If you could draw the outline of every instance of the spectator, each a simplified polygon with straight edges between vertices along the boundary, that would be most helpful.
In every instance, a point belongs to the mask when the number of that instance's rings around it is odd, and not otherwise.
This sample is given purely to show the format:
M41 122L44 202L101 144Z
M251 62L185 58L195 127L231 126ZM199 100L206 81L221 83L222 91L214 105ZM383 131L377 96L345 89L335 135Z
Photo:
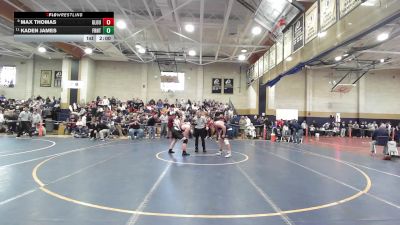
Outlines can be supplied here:
M18 131L17 137L20 137L23 133L24 132L28 133L31 138L32 136L31 127L32 115L28 110L27 106L26 108L25 106L23 110L20 114L19 113L18 120L20 124Z
M147 127L149 135L149 139L155 139L155 126L157 117L158 116L154 115L150 117L147 122Z
M389 138L389 134L387 130L386 125L382 123L379 128L374 131L372 135L371 150L371 154L377 153L376 152L375 148L376 149L375 145L377 144L377 137L380 137L385 136ZM385 146L384 149L384 153L388 152L387 151L387 146Z
M246 128L246 124L247 125L244 115L243 117L242 115L239 121L239 125L240 133L243 140L245 137L245 132L244 132Z
M138 121L139 120L134 120L129 126L129 135L130 139L136 139L136 138L140 139L142 138L144 133L143 130L144 129L141 129L140 125Z
M167 117L166 113L162 113L159 119L160 119L161 125L161 130L160 137L167 137L167 132L168 126L167 128L168 122L168 115Z

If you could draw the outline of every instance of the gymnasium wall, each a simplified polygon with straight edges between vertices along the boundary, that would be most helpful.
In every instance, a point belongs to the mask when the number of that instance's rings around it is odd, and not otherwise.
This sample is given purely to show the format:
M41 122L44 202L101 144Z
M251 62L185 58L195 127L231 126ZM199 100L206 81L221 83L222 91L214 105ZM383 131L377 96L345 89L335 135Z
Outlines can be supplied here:
M42 58L37 56L34 60L34 73L33 78L34 76L34 82L33 95L36 96L41 95L39 96L45 97L49 96L50 98L54 96L56 97L60 97L61 87L54 87L54 71L61 71L62 69L62 60L58 59L51 60ZM41 70L51 70L52 72L52 82L51 87L40 87L40 82Z
M165 93L160 90L160 71L158 65L155 63L142 64L129 62L120 62L96 61L96 73L95 78L96 82L94 96L113 96L125 100L134 97L138 97L146 100L155 99L155 100L167 98L171 101L182 98L194 100L209 99L213 99L224 102L228 102L230 98L237 109L245 109L249 108L246 90L244 69L241 69L239 64L229 64L225 63L211 64L203 67L191 64L178 64L178 70L185 73L185 90L172 93ZM234 78L234 94L211 94L211 82L212 78Z
M54 80L52 80L52 84L51 87L40 87L40 80L41 70L52 70L53 79L54 79L54 71L60 71L62 66L62 60L58 59L51 60L42 58L40 57L36 57L33 59L26 60L17 58L1 56L0 61L0 65L16 66L17 73L16 76L16 83L14 88L10 88L0 87L0 94L5 94L7 97L19 99L25 99L31 97L32 95L35 96L41 95L43 97L51 96L60 97L61 88L54 88Z
M337 112L341 113L342 118L361 119L383 119L400 120L400 104L398 104L398 95L400 88L400 70L383 70L371 71L363 77L353 89L348 93L339 93L331 92L332 84L328 83L334 80L338 81L343 74L339 74L329 69L321 69L317 70L303 70L297 74L285 77L275 86L274 107L267 107L267 113L274 116L276 108L293 109L298 109L300 117L317 118L326 118L330 115L334 115ZM344 83L350 83L350 80L345 80ZM353 76L352 81L356 78Z
M224 102L231 100L237 109L244 110L247 114L249 108L256 108L256 101L248 98L249 94L256 96L255 90L252 88L248 89L246 84L245 69L240 64L220 63L211 64L204 66L199 66L187 63L178 65L178 70L185 73L185 90L181 92L169 93L163 93L160 89L160 72L157 63L151 63L145 64L129 62L103 61L95 61L86 58L81 60L80 65L80 71L89 71L86 76L79 75L89 85L80 91L80 98L82 100L85 92L87 95L86 99L93 99L97 96L101 96L115 97L124 100L131 99L134 97L138 97L148 101L151 99L167 98L171 101L182 98L195 100L208 99L213 99ZM15 88L0 88L0 94L5 94L8 98L25 99L33 95L40 95L43 97L60 97L61 88L54 88L54 79L52 82L52 87L40 87L40 76L41 70L51 70L54 78L54 70L62 70L62 59L53 60L37 57L29 60L7 57L2 57L0 60L0 65L15 65L17 68L17 75ZM212 78L234 78L234 94L211 94L211 82Z

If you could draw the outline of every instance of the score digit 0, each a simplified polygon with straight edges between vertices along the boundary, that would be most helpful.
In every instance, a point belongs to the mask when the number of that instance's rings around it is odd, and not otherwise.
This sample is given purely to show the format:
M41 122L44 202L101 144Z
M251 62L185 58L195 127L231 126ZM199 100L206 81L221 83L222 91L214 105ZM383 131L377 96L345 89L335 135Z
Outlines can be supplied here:
M114 24L114 18L103 18L103 26L113 26Z

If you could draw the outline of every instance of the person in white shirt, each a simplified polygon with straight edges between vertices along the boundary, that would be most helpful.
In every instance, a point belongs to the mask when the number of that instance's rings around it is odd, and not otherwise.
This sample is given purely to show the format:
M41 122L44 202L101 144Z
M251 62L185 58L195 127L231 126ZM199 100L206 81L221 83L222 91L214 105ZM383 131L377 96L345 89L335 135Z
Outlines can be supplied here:
M163 113L162 115L161 113L160 119L159 117L161 124L161 130L160 137L167 137L167 132L168 116L165 114L167 113Z
M101 105L105 106L109 106L110 102L108 98L105 96L104 96L102 100Z
M42 122L42 118L40 114L39 114L37 110L35 110L32 115L32 127L37 127L38 124Z
M0 110L0 126L5 122L3 110Z
M3 110L0 110L0 130L4 129L3 128L3 124L5 123L4 113L3 115Z
M251 121L246 115L245 119L246 123L246 127L250 126L251 122Z

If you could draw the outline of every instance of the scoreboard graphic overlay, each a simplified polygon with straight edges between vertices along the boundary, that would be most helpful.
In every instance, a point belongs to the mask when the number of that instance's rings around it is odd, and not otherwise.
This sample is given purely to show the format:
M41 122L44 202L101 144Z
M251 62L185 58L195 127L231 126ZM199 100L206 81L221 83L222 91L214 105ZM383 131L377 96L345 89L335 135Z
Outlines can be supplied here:
M59 41L66 42L114 42L114 12L14 12L14 38L16 41L27 42Z

